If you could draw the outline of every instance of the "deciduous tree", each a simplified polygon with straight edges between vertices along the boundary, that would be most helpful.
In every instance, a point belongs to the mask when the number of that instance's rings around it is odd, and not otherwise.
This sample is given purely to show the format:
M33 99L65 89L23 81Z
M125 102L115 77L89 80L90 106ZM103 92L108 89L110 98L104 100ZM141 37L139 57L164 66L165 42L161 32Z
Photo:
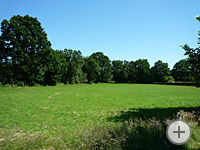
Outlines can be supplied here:
M186 55L188 56L188 61L192 64L192 68L195 75L195 79L198 85L199 86L200 86L200 37L199 39L199 43L198 41L199 47L195 48L193 48L189 47L186 43L184 46L181 47L186 51L185 54ZM200 17L199 16L195 18L198 19L196 20L200 21ZM198 35L200 36L200 30Z
M2 21L1 26L1 32L2 32L0 45L1 43L1 54L2 58L1 59L4 64L4 66L7 65L9 66L9 70L3 70L8 72L12 72L12 82L16 82L21 81L27 84L31 85L35 82L38 82L36 81L38 74L39 76L41 65L42 59L41 55L45 50L50 48L51 44L47 39L47 35L42 27L40 22L35 18L31 17L27 15L23 17L24 16L16 15L18 16L13 16L9 21L5 20ZM4 73L6 74L4 75L8 74L10 73ZM10 63L9 65L7 64Z
M150 65L147 59L139 59L135 61L135 67L137 71L136 74L136 82L141 83L147 83L149 82L150 72Z
M89 83L94 82L98 82L98 78L101 74L101 69L99 65L99 62L97 60L90 56L90 57L85 58L85 62L83 67L83 71L86 73L87 77Z
M111 76L111 70L112 72L111 67L111 63L109 62L111 62L108 57L109 56L105 56L102 52L98 52L94 53L90 56L93 58L97 61L101 69L100 74L99 74L97 79L99 83L100 82L108 82L110 80Z
M192 66L187 59L183 59L179 61L174 65L174 66L172 70L172 76L174 77L175 81L191 82L194 81L194 78L192 70Z
M112 72L113 80L118 83L121 82L121 72L123 68L123 61L117 60L113 60L112 63Z
M154 66L151 68L151 72L153 79L154 82L158 82L161 83L165 81L165 78L163 77L171 75L170 74L170 68L169 70L168 65L167 63L163 63L161 60L157 60L159 61L155 62Z

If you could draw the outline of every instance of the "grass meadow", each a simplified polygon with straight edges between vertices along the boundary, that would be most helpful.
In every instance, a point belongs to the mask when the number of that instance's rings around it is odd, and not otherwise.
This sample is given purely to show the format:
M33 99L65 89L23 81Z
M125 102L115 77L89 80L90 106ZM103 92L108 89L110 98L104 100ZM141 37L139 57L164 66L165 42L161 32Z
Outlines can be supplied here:
M183 147L175 147L166 140L165 133L165 129L167 120L174 119L178 111L191 112L200 108L200 88L185 86L156 85L150 84L80 84L78 85L71 85L36 87L0 88L0 149L104 149L108 149L109 145L99 146L94 146L97 142L107 141L104 139L116 139L124 137L128 134L130 139L136 139L134 145L130 146L130 140L128 145L126 141L113 140L111 144L119 145L117 149L130 149L134 147L136 149L144 149L148 147L141 148L141 145L145 145L145 137L152 136L149 132L139 129L139 127L143 127L142 129L150 129L156 134L158 139L164 139L158 146L165 145L165 149L183 149L200 148L199 126L195 127L198 133L194 133L189 143ZM140 133L139 135L134 137L129 131ZM153 147L156 142L155 140L146 145ZM157 132L162 132L162 134L157 134ZM197 120L196 124L200 123ZM161 147L154 147L155 149ZM137 129L132 126L138 127Z

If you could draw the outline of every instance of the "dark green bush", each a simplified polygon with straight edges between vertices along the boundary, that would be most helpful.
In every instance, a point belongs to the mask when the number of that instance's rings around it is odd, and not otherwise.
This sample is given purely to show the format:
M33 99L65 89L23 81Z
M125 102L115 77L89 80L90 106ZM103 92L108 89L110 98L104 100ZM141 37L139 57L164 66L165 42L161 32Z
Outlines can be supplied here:
M15 84L18 86L24 86L24 82L23 81L19 81Z

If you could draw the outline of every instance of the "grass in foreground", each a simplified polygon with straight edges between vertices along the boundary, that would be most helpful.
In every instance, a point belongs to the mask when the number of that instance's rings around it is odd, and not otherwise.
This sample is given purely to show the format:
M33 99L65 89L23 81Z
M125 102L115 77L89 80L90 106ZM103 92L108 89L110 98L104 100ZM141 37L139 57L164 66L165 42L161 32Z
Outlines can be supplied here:
M133 122L137 122L137 118L149 118L156 117L162 126L162 130L161 135L163 135L164 129L163 121L167 118L172 118L175 113L181 109L188 111L193 110L200 106L200 89L193 87L188 87L157 85L118 84L94 84L92 85L74 85L51 87L34 87L12 88L0 88L0 126L1 130L0 135L0 145L7 149L14 149L12 148L25 149L53 148L57 149L60 148L88 149L87 145L91 145L105 138L111 138L116 134L126 141L118 130L124 126L124 122L132 118ZM119 140L114 140L118 143L119 147L124 144ZM198 135L196 138L196 145L200 141ZM142 137L139 141L144 140Z

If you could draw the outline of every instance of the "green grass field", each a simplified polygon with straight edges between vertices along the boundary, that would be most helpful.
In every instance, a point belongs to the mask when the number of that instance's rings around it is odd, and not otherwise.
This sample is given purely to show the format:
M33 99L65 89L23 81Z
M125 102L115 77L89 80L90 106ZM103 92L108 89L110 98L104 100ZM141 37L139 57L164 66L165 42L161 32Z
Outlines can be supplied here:
M150 118L155 117L161 120L164 118L173 118L174 114L181 109L188 111L200 107L200 88L184 86L150 85L140 84L82 84L78 85L55 86L39 87L31 87L9 88L0 88L0 129L5 131L0 134L0 138L6 139L6 131L29 133L31 134L44 132L45 133L58 138L62 132L66 133L72 140L79 133L84 130L89 130L92 126L96 126L104 124L110 125L121 124L125 121L131 118L133 119L140 118Z

